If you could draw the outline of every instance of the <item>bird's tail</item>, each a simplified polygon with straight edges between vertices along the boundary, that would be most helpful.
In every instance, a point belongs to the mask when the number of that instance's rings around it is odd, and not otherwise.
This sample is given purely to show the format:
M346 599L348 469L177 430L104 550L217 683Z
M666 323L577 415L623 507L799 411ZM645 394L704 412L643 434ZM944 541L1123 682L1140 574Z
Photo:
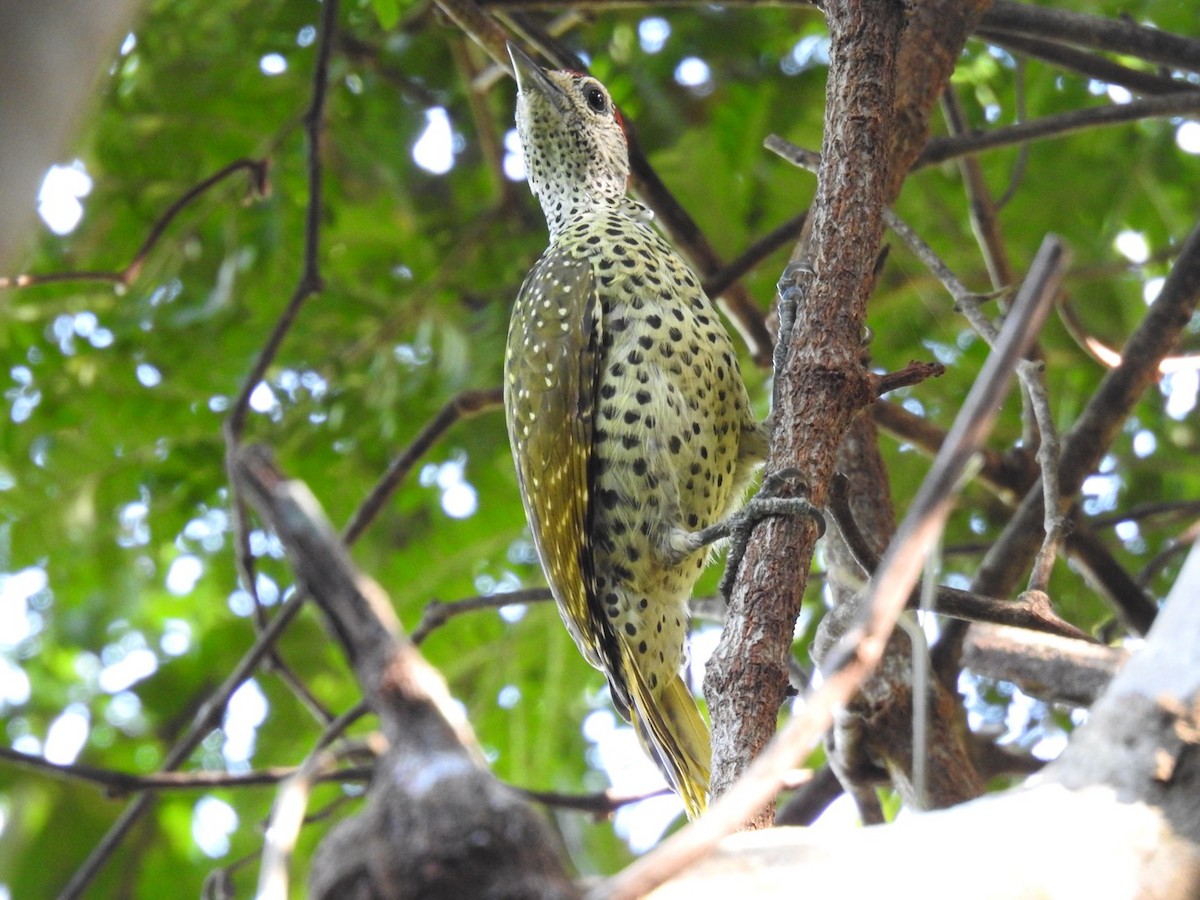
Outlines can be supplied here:
M659 690L651 692L637 664L626 665L632 702L631 720L645 749L657 762L675 791L683 800L689 819L697 819L706 809L709 784L710 750L709 730L686 683L678 674Z

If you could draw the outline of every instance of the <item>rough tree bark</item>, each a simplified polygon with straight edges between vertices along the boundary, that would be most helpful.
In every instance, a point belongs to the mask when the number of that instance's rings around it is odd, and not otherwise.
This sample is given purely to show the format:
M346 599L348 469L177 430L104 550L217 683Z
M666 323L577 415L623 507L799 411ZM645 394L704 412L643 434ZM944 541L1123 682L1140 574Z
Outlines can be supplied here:
M364 811L335 825L319 846L309 873L309 897L363 900L458 900L462 898L571 898L579 895L563 868L558 849L543 821L516 792L498 782L486 769L468 723L455 713L446 683L401 633L390 601L378 585L358 573L312 495L300 483L284 479L260 448L250 447L238 452L230 469L245 494L283 542L298 579L321 608L331 632L352 665L372 710L377 714L390 747L378 762Z
M816 277L799 279L800 300L777 391L776 427L766 471L798 468L811 492L809 500L823 506L839 443L854 417L873 401L872 388L860 356L866 306L883 229L882 216L889 169L888 148L893 126L896 53L903 21L901 4L885 0L873 3L830 2L826 8L831 37L830 70L821 170L813 212L812 267ZM777 714L788 692L787 660L816 538L816 527L806 519L766 521L758 527L748 547L732 597L725 630L706 671L705 690L713 716L713 795L720 796L743 771L775 732ZM769 825L773 810L764 810L754 824Z
M1196 545L1190 555L1144 645L1114 679L1060 758L1027 786L893 824L835 835L785 828L732 836L707 858L655 892L655 898L688 898L700 891L766 898L795 896L798 883L814 895L883 896L895 893L897 885L919 885L922 898L1104 897L1113 898L1151 897L1179 900L1200 895L1200 661L1200 547ZM996 865L1000 847L1005 863Z

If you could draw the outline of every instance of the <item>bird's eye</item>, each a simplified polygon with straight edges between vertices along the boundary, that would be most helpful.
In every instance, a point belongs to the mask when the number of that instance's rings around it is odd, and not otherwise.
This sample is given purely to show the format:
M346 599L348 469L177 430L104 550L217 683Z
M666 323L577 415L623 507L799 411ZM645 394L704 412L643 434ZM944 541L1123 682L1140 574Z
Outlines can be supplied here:
M594 111L598 113L604 113L607 109L607 99L603 91L598 86L590 86L585 91L585 99L589 107Z

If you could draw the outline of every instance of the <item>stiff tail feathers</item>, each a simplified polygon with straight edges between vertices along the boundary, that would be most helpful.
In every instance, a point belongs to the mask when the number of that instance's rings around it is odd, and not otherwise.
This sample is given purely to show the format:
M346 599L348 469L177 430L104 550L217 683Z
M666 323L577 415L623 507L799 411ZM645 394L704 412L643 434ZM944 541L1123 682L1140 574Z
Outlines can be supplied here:
M632 701L630 712L631 720L644 747L657 762L675 791L683 800L689 819L694 820L704 813L707 805L711 748L709 730L684 680L678 674L661 690L652 693L636 665L627 665L629 691Z

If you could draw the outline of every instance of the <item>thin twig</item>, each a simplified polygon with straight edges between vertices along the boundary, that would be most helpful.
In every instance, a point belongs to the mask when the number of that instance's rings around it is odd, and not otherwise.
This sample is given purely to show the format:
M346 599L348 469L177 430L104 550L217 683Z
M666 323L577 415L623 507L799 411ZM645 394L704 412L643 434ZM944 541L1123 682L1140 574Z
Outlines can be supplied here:
M550 602L554 599L550 589L545 587L524 589L508 592L475 596L453 601L432 601L426 607L419 622L410 634L413 643L419 645L435 630L457 616L482 610L497 609L512 605Z
M655 790L630 794L617 794L610 789L590 794L569 794L518 787L512 788L528 799L554 809L565 809L589 814L598 819L607 818L622 807L660 796L669 795L672 790L668 787L664 786Z
M999 599L938 584L934 596L932 612L962 621L1003 625L1090 642L1095 642L1092 637L1057 615L1048 596L1041 592L1029 591L1014 600ZM832 483L828 507L848 548L856 561L869 576L873 576L879 565L879 556L863 535L849 505L845 480L839 477ZM911 611L920 608L920 593L912 592L905 607ZM849 573L842 573L842 579L850 578Z
M1089 518L1089 524L1095 529L1111 527L1124 522L1141 522L1147 519L1162 517L1170 521L1177 521L1193 518L1200 514L1200 500L1194 499L1141 503L1121 511Z
M920 361L910 361L903 369L872 376L875 384L875 391L877 396L882 396L892 391L905 387L913 386L931 378L939 377L944 374L945 368L943 364Z
M1015 279L1007 250L1000 234L996 207L978 161L971 153L958 157L957 162L967 196L970 221L989 273L993 290L1000 290L1012 284ZM952 138L960 137L969 132L964 111L953 86L949 84L942 98L942 109Z
M1195 522L1177 536L1172 543L1154 556L1137 574L1137 584L1144 586L1148 585L1153 578L1178 556L1186 555L1190 550L1193 543L1200 538L1200 522Z
M29 273L12 276L0 276L0 288L18 288L64 282L108 282L126 288L136 280L146 260L169 226L180 212L210 189L233 174L247 169L251 175L251 192L257 198L268 196L270 189L268 178L270 159L243 158L234 161L192 187L166 209L154 223L146 237L128 264L120 270L106 271L64 271L42 274Z
M1093 127L1122 124L1147 119L1200 113L1200 92L1190 90L1131 102L1126 104L1091 107L1048 116L984 132L969 133L954 138L932 138L913 166L914 170L934 165L956 157L1047 138L1060 136Z
M1059 547L1065 535L1068 521L1061 511L1061 492L1058 474L1061 453L1058 432L1050 405L1048 388L1045 379L1045 364L1041 361L1020 360L1017 371L1025 391L1024 395L1035 417L1040 437L1037 449L1037 457L1042 478L1045 513L1043 519L1044 538L1031 570L1027 586L1028 591L1042 592L1046 590Z
M1092 334L1083 323L1071 299L1065 295L1060 297L1057 306L1059 317L1071 338L1086 352L1106 369L1112 369L1121 364L1122 352ZM1163 357L1158 367L1159 374L1166 375L1183 371L1194 371L1200 368L1200 354L1175 354ZM1161 259L1173 255L1176 251L1172 248L1156 255ZM1123 265L1122 270L1129 271L1131 266Z
M997 211L1002 210L1018 193L1029 161L1030 149L1028 145L1021 145L1010 173L1008 184L1003 194L993 202ZM1014 117L1017 122L1026 121L1028 117L1026 98L1026 78L1027 64L1025 58L1019 57L1015 60L1014 79Z
M296 672L284 661L278 648L274 648L271 654L265 662L264 667L281 680L284 684L300 702L318 724L325 727L334 722L334 715L321 701ZM259 628L266 624L265 618Z
M808 211L806 210L757 239L736 258L702 282L702 286L706 294L711 297L720 297L730 286L752 270L768 256L784 246L795 241L803 230L808 217Z
M249 407L250 397L273 361L305 301L322 289L319 254L323 202L321 144L328 82L328 72L339 5L338 0L330 0L322 7L322 22L318 37L310 103L304 118L304 129L306 140L308 200L305 216L302 273L293 294L246 378L225 422L227 444L233 449L240 441Z
M914 170L943 162L956 157L1040 139L1058 136L1093 127L1126 123L1148 118L1158 118L1200 112L1200 90L1174 93L1124 104L1086 108L1019 123L985 132L969 133L956 137L932 138L913 165ZM821 163L819 154L797 146L777 135L769 135L764 144L769 150L800 167L815 172Z
M273 805L264 837L259 879L256 897L260 900L285 900L288 896L288 864L304 821L311 789L318 779L318 773L332 764L332 754L318 749L307 757L297 771L282 782Z
M335 38L337 50L347 58L363 65L371 70L384 81L397 88L402 96L423 108L435 107L444 103L444 99L419 79L412 76L399 67L390 64L383 59L383 49L351 33L340 31ZM397 31L402 31L404 26L398 26Z
M463 37L455 37L448 42L452 58L461 80L467 86L466 97L484 166L492 183L493 195L502 206L508 206L515 195L515 183L505 176L503 164L505 150L502 137L498 134L495 114L485 96L485 92L474 87L478 69L467 39Z
M0 759L12 764L32 769L57 779L85 782L104 789L106 795L113 798L144 792L209 790L221 787L233 788L275 785L296 773L296 767L274 767L241 773L214 771L162 771L143 775L79 764L54 764L39 756L0 747ZM330 782L358 782L369 780L373 772L372 766L338 767L332 764L318 773L319 780Z
M451 398L403 451L391 463L383 475L355 512L342 531L346 543L354 543L369 524L378 514L415 464L448 429L461 420L499 407L503 401L502 388L463 391Z
M1184 80L1152 73L1126 66L1094 53L1078 50L1059 42L1038 37L1006 33L982 26L976 30L975 37L1013 53L1035 58L1094 80L1123 87L1135 93L1153 96L1200 88Z

